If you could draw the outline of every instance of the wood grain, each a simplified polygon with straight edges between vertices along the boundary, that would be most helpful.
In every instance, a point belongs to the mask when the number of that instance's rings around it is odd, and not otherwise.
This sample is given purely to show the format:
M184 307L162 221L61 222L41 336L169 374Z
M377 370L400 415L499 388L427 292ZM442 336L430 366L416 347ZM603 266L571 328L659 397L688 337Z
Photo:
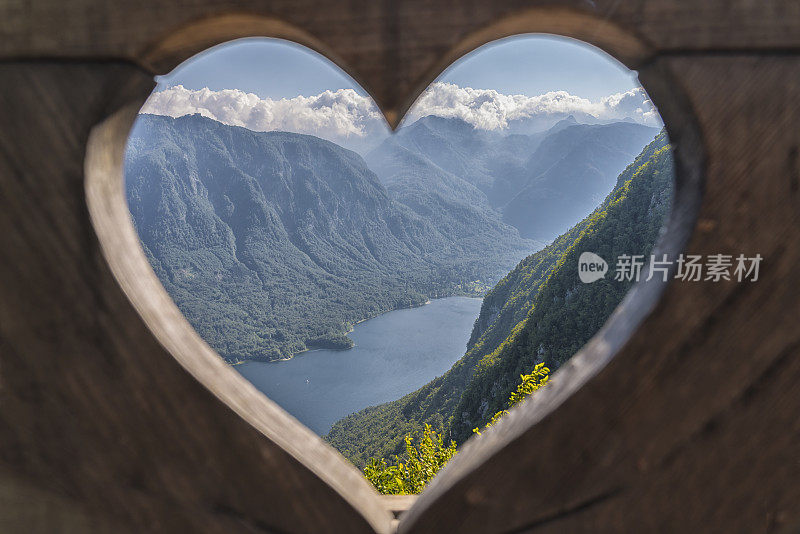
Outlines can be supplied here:
M360 474L315 435L273 404L225 364L196 336L154 277L140 249L125 207L120 173L122 148L134 114L123 111L94 130L87 166L94 170L87 184L97 235L90 219L84 187L84 156L92 127L109 107L110 96L150 91L152 80L133 67L124 65L7 64L0 68L0 121L2 128L0 247L4 253L0 276L4 281L0 318L2 337L2 383L0 409L0 461L18 479L85 504L88 511L141 532L387 532L392 517ZM58 531L62 524L55 522L40 532Z
M477 44L522 31L546 31L573 36L602 47L635 69L640 58L630 51L631 42L637 41L640 47L671 53L780 49L795 52L800 51L800 4L795 0L708 0L491 0L346 0L334 3L315 0L226 0L201 0L114 2L72 0L68 3L49 0L7 0L0 4L0 57L10 59L49 57L76 58L123 58L163 74L188 57L218 42L248 35L271 35L290 38L320 51L338 63L370 92L393 124L400 119L421 90L437 76L454 51L463 52ZM163 46L183 30L182 52L178 56L161 55Z
M629 310L644 310L643 286L627 298L619 315L553 379L553 389L544 390L529 409L515 412L497 428L498 432L470 442L428 489L404 519L400 532L439 532L448 527L460 532L771 532L797 519L800 489L800 408L793 385L800 376L800 253L794 233L800 222L800 200L790 168L800 140L795 124L800 118L800 84L786 83L800 71L800 58L743 57L666 59L650 68L668 67L683 80L705 136L708 162L705 199L699 215L700 224L685 251L694 254L760 254L765 258L758 283L672 283L650 315L627 342L625 325L615 325ZM730 84L724 88L712 81L723 78ZM711 136L711 124L723 126ZM681 151L680 134L673 137Z
M585 0L541 1L351 0L335 3L316 0L132 2L9 0L0 4L0 491L0 532L393 532L511 533L516 532L774 532L800 525L800 358L800 128L800 4L795 1ZM439 71L460 55L492 39L528 31L552 31L598 44L635 69L662 113L678 151L677 206L660 248L698 253L762 253L762 280L752 285L706 283L638 286L605 329L554 378L552 386L463 450L414 504L379 498L353 467L219 361L186 323L148 268L130 224L121 190L120 158L133 114L152 88L152 73L162 73L211 44L246 35L272 35L296 40L326 54L364 85L394 124Z

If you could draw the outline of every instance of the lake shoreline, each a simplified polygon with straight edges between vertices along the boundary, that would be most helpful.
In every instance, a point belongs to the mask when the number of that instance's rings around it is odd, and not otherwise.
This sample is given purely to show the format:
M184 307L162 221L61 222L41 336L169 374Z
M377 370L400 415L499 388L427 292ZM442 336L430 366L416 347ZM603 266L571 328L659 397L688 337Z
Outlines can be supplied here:
M317 349L308 351L303 357L284 360L281 365L264 365L271 362L251 360L235 367L236 371L250 381L254 386L319 435L324 435L341 418L370 406L394 400L420 387L449 370L463 355L482 302L480 298L459 296L430 299L430 303L391 311L375 317L376 321L362 321L352 334L355 345L352 350Z
M344 335L346 336L354 332L356 326L389 313L396 311L407 310L419 308L429 305L434 301L456 297L474 299L482 301L484 297L477 297L465 295L448 295L426 300L424 303L390 309L360 320L353 323ZM290 361L299 355L321 351L327 351L346 352L355 348L355 343L353 346L339 349L323 348L317 348L307 349L293 353L289 357L270 360L254 358L243 360L228 364L231 366L237 366L248 362L271 363L278 363Z

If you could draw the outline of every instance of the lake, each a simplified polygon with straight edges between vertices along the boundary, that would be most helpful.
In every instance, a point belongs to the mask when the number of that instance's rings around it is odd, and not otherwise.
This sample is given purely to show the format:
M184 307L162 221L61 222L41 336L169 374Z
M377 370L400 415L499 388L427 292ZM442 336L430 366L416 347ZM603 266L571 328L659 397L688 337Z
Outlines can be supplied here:
M276 362L247 362L233 367L260 390L320 436L326 434L334 423L345 416L370 406L394 400L417 389L448 370L464 353L475 320L480 310L482 299L463 297L449 297L435 300L422 307L392 311L356 325L349 335L356 345L345 351L318 350L301 353L289 360Z

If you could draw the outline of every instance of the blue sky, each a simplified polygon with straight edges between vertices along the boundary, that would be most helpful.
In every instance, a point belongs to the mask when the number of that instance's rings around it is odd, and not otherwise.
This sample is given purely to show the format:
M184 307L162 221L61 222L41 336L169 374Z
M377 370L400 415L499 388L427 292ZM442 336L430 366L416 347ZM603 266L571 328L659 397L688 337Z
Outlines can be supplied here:
M493 89L506 94L523 94L531 96L553 91L564 90L574 95L594 100L611 94L627 91L638 85L636 74L601 50L577 40L551 35L530 35L503 39L483 46L463 57L446 70L440 79L461 86L486 89Z
M576 40L548 35L528 35L508 38L485 45L462 58L445 71L439 80L477 89L493 89L506 94L538 95L551 91L564 90L573 95L594 100L612 94L628 91L638 85L635 74L598 49ZM324 57L302 46L285 41L270 39L245 39L221 45L192 58L167 75L158 78L161 87L181 85L189 89L236 89L274 99L316 95L324 91L351 88L363 93L354 81Z
M239 40L217 46L189 59L167 75L156 78L160 86L182 85L189 89L201 89L207 87L212 90L235 89L256 94L263 98L289 98L300 95L308 96L318 94L324 91L348 88L358 89L363 93L354 81L333 63L317 53L303 46L283 40L251 38Z

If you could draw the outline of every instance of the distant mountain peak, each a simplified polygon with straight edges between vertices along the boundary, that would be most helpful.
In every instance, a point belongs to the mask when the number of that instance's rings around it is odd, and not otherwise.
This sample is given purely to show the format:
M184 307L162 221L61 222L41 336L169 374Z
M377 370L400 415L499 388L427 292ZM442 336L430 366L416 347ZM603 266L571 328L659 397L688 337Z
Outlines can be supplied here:
M424 126L433 128L439 130L446 127L449 130L456 128L464 130L475 130L475 126L458 117L444 117L436 115L427 115L418 119L406 127Z
M557 122L551 127L546 131L546 135L554 134L573 126L582 124L577 120L573 114L569 114L566 118L562 119Z

